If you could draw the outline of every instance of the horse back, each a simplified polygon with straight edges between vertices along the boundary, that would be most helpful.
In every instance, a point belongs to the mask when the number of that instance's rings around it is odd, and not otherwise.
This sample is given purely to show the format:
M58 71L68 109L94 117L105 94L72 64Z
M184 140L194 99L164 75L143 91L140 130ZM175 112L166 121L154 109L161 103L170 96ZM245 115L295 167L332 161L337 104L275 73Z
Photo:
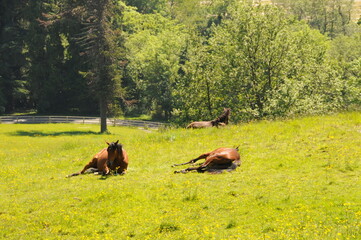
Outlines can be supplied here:
M93 162L94 160L96 161L96 165L99 171L102 171L106 169L107 168L107 164L108 156L107 148L105 148L93 156Z
M79 174L84 174L88 168L95 168L102 172L108 172L107 161L107 149L105 148L93 156L91 160L85 165L83 169Z
M239 161L240 159L240 155L237 149L231 148L219 148L215 150L210 154L210 158L212 156L218 158L220 162L222 161L226 162L233 161Z
M200 121L196 122L193 122L188 125L187 128L201 128L212 127L212 123L209 121Z
M230 148L219 148L215 150L207 157L207 158L205 163L202 165L206 166L206 171L214 173L220 173L224 171L222 170L228 171L232 171L236 169L237 167L241 165L240 155L237 150L238 149Z

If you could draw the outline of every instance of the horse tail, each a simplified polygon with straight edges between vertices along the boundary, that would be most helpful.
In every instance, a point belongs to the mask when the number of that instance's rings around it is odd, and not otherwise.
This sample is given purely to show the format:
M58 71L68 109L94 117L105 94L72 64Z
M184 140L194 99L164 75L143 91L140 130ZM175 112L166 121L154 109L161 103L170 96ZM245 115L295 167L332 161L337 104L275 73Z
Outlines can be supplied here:
M80 172L76 172L78 173L74 173L66 176L68 178L75 176L77 176L81 174Z

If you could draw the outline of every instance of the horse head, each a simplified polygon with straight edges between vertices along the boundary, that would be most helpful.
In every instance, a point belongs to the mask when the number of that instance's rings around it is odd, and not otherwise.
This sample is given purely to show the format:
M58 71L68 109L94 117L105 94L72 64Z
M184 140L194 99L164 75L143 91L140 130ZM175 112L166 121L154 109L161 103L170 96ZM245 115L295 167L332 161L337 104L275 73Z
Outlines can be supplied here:
M122 154L122 145L117 143L120 141L118 139L116 142L112 142L110 143L106 142L108 145L107 151L108 153L108 158L107 163L110 168L113 164L118 155Z

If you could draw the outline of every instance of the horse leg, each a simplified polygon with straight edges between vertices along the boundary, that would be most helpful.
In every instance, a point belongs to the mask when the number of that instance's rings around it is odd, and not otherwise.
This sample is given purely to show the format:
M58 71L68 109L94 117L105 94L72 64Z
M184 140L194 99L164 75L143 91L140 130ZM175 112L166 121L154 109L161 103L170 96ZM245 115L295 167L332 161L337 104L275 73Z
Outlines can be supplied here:
M201 166L197 167L192 167L182 170L173 172L176 173L187 173L187 172L195 170L199 172L203 172L207 171L207 166L213 162L218 160L221 158L217 155L213 155L209 156L211 154L208 154L206 158L206 160ZM206 155L204 154L199 157Z
M78 173L74 173L66 176L67 178L79 175L81 174L79 171Z
M80 172L74 173L66 176L67 178L80 175L82 174L91 173L98 174L99 172L100 171L96 168L90 167L88 168L84 170L84 169Z
M93 173L95 174L100 171L96 168L89 168L83 173Z
M96 165L92 162L94 161L92 161L88 163L83 169L80 173L80 174L84 174L88 169L92 168L96 168Z
M115 174L116 172L116 175L120 174L118 175L122 175L126 174L126 168L124 167L120 167L116 170Z
M211 153L212 152L208 152L208 153L203 154L199 156L199 157L192 160L186 163L182 164L172 165L174 166L183 165L191 163L194 163L199 160L202 159L206 158L206 162L197 167L192 167L188 168L178 171L174 171L174 173L185 173L196 170L196 171L200 172L204 172L207 165L211 162L213 158L212 157L208 159L208 158Z
M95 158L93 159L86 165L85 166L80 172L74 173L66 176L68 177L77 176L83 174L88 170L86 169L92 168L96 168L96 160Z
M201 159L203 159L207 158L210 154L210 152L208 153L203 154L196 158L189 161L185 163L177 164L172 165L172 167L184 165L189 164L195 163L197 161Z
M99 170L98 174L100 174L100 172L103 176L107 175L110 175L111 171L106 164L102 169Z
M125 175L126 174L126 170L122 170L118 169L115 173L115 175Z
M201 166L197 167L192 167L177 171L174 171L174 173L185 173L196 170L196 171L200 172L204 172L205 171L203 167Z

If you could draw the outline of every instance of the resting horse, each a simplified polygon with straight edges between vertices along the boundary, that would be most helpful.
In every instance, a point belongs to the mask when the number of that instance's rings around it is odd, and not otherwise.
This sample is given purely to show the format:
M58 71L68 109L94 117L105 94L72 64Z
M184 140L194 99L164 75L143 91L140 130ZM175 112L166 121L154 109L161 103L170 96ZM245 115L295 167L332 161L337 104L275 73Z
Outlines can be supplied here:
M189 128L204 128L216 126L217 128L220 124L221 125L218 120L213 120L211 121L203 121L193 122L189 124L186 128L188 129Z
M193 122L189 124L186 128L204 128L216 126L216 127L220 126L224 126L228 124L229 121L230 111L232 109L228 108L224 108L224 110L222 114L217 118L211 121L203 121Z
M89 171L94 172L102 173L104 175L110 174L111 170L119 174L124 174L127 169L128 165L128 156L126 152L123 148L121 144L119 144L119 139L118 141L109 143L107 141L108 147L103 149L99 152L93 156L92 160L79 172L68 175L67 177L77 176L78 175L83 174Z
M188 162L180 164L174 164L173 167L182 165L191 164L201 159L205 159L204 163L197 167L192 167L182 170L173 172L176 173L186 173L191 171L206 172L220 173L224 171L232 171L242 164L241 163L240 156L238 152L238 147L236 148L219 148L211 152L205 153L196 158L191 160Z

